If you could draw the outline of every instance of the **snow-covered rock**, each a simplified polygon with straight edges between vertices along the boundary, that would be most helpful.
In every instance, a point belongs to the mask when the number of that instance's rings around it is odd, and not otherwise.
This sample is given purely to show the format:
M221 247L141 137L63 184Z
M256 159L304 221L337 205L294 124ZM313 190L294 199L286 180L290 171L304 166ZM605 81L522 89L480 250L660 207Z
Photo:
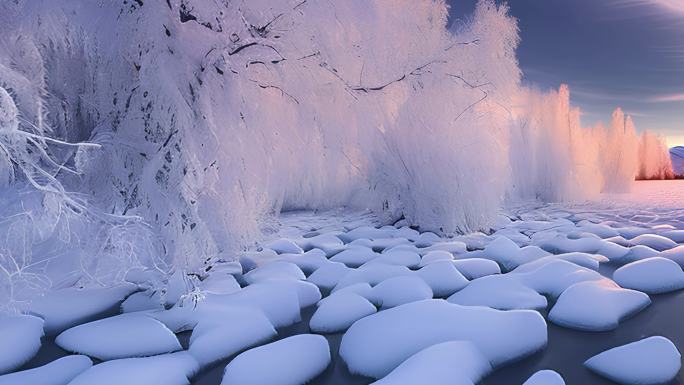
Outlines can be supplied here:
M375 264L395 265L404 266L410 268L417 268L421 262L421 258L419 254L415 252L404 250L399 250L395 251L391 251L386 253L382 253L379 257L373 259L364 264L366 265Z
M441 250L434 250L429 252L422 256L420 262L419 267L423 267L430 263L437 261L453 261L453 254L447 251Z
M622 262L626 263L644 259L650 258L661 255L661 253L647 246L643 245L639 245L630 247L628 252L620 259L616 262Z
M372 314L377 311L376 307L365 298L349 290L344 289L340 292L338 292L327 298L318 307L311 319L309 325L312 331L319 333L335 333L343 331L349 328L353 323L362 318ZM352 288L352 285L346 289Z
M186 352L175 353L141 358L130 358L107 361L92 367L74 378L68 385L123 385L190 385L189 379L197 373L199 369L198 364L192 356Z
M565 382L561 376L556 372L552 370L540 370L532 375L528 380L523 383L523 385L565 385Z
M240 285L233 275L220 272L214 272L201 282L200 287L201 290L207 293L214 294L231 294L239 292L241 289Z
M326 257L326 253L320 249L312 249L302 254L285 254L281 255L281 260L284 261L290 262L298 266L304 273L309 275L322 266L330 263Z
M681 355L676 346L667 338L659 336L654 336L605 351L591 358L585 362L585 366L598 374L618 383L626 385L652 385L670 383L677 375L681 367Z
M387 279L399 276L410 275L414 274L414 272L404 266L396 265L373 264L369 265L365 265L357 269L354 269L350 271L341 278L333 290L336 291L351 285L364 282L374 286Z
M486 276L472 281L463 289L450 296L447 300L452 303L468 306L485 306L501 310L523 309L540 310L545 309L547 305L547 301L545 297L539 294L534 290L522 284L513 277L507 275L498 275Z
M193 330L190 338L188 351L197 361L202 368L214 362L231 356L239 352L275 338L278 334L272 324L261 310L252 308L232 307L226 307L203 315Z
M346 249L330 258L330 261L342 263L349 267L358 267L379 257L381 254L377 253L370 248L365 246L348 246Z
M279 254L300 254L304 252L304 251L301 247L291 240L282 238L275 240L271 241L264 245L265 248L272 250Z
M492 260L480 258L468 258L466 259L458 259L453 261L453 264L462 275L469 280L475 279L490 275L500 274L501 270L498 264Z
M251 271L244 275L245 282L252 284L257 282L275 279L286 279L305 280L306 277L299 267L293 263L282 261L277 261L265 264Z
M94 357L102 361L124 358L148 356L166 353L170 353L181 350L181 345L175 335L162 323L147 314L129 313L86 323L66 330L57 336L55 343L65 350Z
M555 260L564 260L575 264L582 267L596 271L598 271L600 263L608 262L608 258L601 255L576 252L572 252L570 253L566 253L555 255L546 256L517 267L514 271L516 273L532 271Z
M665 251L657 255L658 256L669 259L677 263L684 268L684 245L681 245Z
M142 311L162 310L164 309L159 292L143 291L145 292L136 292L129 296L121 305L121 312L126 313Z
M666 237L677 243L684 243L684 230L669 230L667 231L661 232L659 235Z
M226 385L238 384L243 385L300 385L309 381L321 373L329 364L331 360L329 344L323 336L310 334L300 334L265 345L248 350L242 353L235 358L226 366L221 384Z
M32 302L30 313L45 319L44 327L46 335L53 335L73 326L97 319L105 312L117 308L127 296L137 290L137 286L129 284L99 289L80 289L72 288L53 291L47 295Z
M443 300L425 300L400 306L371 315L355 322L343 336L340 348L340 355L352 372L377 378L384 377L411 356L426 348L439 343L457 340L469 341L479 348L490 363L495 367L531 354L544 347L547 341L546 322L537 311L517 310L505 312L482 307L470 307L451 304Z
M317 286L320 290L328 292L332 290L344 276L352 270L344 264L339 262L331 262L328 264L324 265L312 273L307 279L307 281L312 283Z
M371 296L372 302L384 309L386 309L408 303L432 298L433 294L432 289L421 278L411 275L407 275L390 278L381 282L372 289Z
M621 267L614 272L613 276L613 280L622 287L636 290L651 294L663 293L678 290L684 288L684 273L679 265L675 262L669 259L661 257L653 257L628 264Z
M239 305L250 307L256 307L262 310L276 328L287 326L300 321L300 308L315 304L321 297L320 291L313 291L310 283L298 280L287 280L277 281L275 280L251 285L245 288L240 292L232 295L230 298L226 298L226 304ZM294 301L291 299L294 295ZM311 286L304 286L307 284Z
M324 234L320 234L313 237L300 239L298 243L303 249L308 251L314 249L318 249L324 252L326 257L330 257L345 249L344 242L334 234L330 233L326 233Z
M371 297L373 288L367 283L363 282L345 287L332 293L328 296L320 300L317 304L318 307L329 301L333 299L338 295L346 293L353 293L363 297L363 298L370 299Z
M363 238L372 239L382 239L391 238L396 234L397 229L382 228L378 228L370 226L361 226L353 229L345 233L340 234L337 236L345 242L349 243L357 239Z
M454 265L452 261L436 261L425 266L412 274L417 276L427 283L436 297L446 297L460 290L468 284L468 281Z
M6 373L15 370L31 359L37 353L41 346L41 339L44 335L43 328L43 320L37 317L26 315L18 315L14 316L0 316L0 374Z
M423 385L427 383L434 385L469 385L476 384L492 370L491 366L488 360L473 343L465 341L451 341L433 345L422 350L407 359L385 377L371 385Z
M670 249L677 246L677 243L670 239L661 235L653 234L642 234L630 240L630 245L635 246L639 245L646 246L658 251L662 251Z
M448 242L437 242L430 246L420 249L420 254L424 256L433 251L443 251L447 252L451 254L462 254L467 252L467 247L465 243L460 241L450 241Z
M547 295L556 298L562 294L569 287L579 282L590 281L595 281L604 279L602 275L595 271L561 259L553 259L533 270L528 272L519 273L515 269L511 274L522 283L543 295Z
M72 355L63 357L37 368L22 371L8 374L0 377L0 385L18 385L22 384L31 385L66 385L79 374L92 367L92 360L86 356L78 355Z
M548 318L551 322L562 326L579 330L594 331L605 331L615 329L622 320L638 312L650 304L650 299L647 294L637 291L621 288L611 281L605 280L581 282L570 287L562 293L549 313Z

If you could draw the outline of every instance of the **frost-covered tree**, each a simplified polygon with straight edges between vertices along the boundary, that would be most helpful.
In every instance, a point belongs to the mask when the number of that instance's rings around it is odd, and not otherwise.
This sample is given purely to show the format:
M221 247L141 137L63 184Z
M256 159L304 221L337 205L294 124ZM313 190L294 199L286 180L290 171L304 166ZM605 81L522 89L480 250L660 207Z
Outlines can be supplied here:
M27 266L40 266L41 277L57 277L65 284L102 284L118 280L133 266L147 266L167 275L175 270L204 273L213 262L230 259L261 237L281 210L345 206L370 209L389 221L403 216L411 224L446 234L487 228L504 198L556 200L584 198L610 185L628 186L636 173L633 129L616 120L608 133L580 127L578 110L570 106L568 90L543 93L522 88L515 50L519 40L516 21L492 0L480 1L472 18L454 31L447 30L447 6L443 0L351 0L347 1L289 0L78 2L47 0L14 0L0 5L0 81L2 106L17 106L0 114L0 138L7 151L0 160L0 176L6 188L1 208L5 214L30 219L11 229L23 229L30 252L21 255ZM52 271L44 261L59 261L63 271ZM4 254L17 261L17 248L8 247ZM56 238L59 246L47 253L44 246Z

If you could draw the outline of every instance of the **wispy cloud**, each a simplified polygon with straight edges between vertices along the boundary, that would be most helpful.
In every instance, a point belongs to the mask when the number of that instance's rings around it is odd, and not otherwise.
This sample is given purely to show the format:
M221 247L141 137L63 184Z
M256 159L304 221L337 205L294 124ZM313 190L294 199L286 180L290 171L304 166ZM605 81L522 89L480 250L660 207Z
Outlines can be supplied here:
M650 102L661 103L680 102L684 102L684 93L674 93L676 94L672 94L658 95L650 98Z
M674 12L684 17L684 1L680 0L619 0L618 2L625 5L636 6L644 5L649 6L654 6L659 8L664 11Z
M684 1L680 0L642 0L643 2L648 3L652 3L659 6L674 12L678 12L684 15Z

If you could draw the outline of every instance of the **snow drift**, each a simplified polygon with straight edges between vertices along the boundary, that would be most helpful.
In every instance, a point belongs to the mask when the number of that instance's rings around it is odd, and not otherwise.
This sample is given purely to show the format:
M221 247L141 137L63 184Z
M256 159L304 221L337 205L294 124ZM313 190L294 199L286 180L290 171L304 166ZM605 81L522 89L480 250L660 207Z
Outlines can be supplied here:
M219 259L234 258L234 251L257 240L281 210L349 206L372 209L387 221L403 217L410 223L446 234L486 228L504 199L535 198L546 200L574 199L627 188L638 172L651 177L669 176L658 141L645 134L640 152L632 121L617 109L608 129L579 127L579 111L570 105L568 88L543 93L522 88L515 52L519 32L506 7L482 0L469 22L450 32L446 27L448 10L444 0L361 1L265 0L218 2L187 0L76 3L46 0L15 0L3 3L0 18L0 179L3 215L13 219L0 224L11 236L2 242L1 296L20 304L19 287L29 279L32 289L117 281L133 266L154 267L162 278L175 269L198 270Z

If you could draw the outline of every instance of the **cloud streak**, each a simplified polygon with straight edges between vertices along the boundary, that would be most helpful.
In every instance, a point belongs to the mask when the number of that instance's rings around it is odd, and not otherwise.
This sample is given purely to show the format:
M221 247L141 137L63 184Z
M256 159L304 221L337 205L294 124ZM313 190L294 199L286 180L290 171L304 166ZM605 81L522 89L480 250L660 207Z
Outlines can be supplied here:
M680 102L684 102L684 93L677 93L673 94L668 94L655 96L651 98L650 99L651 102L659 103Z

